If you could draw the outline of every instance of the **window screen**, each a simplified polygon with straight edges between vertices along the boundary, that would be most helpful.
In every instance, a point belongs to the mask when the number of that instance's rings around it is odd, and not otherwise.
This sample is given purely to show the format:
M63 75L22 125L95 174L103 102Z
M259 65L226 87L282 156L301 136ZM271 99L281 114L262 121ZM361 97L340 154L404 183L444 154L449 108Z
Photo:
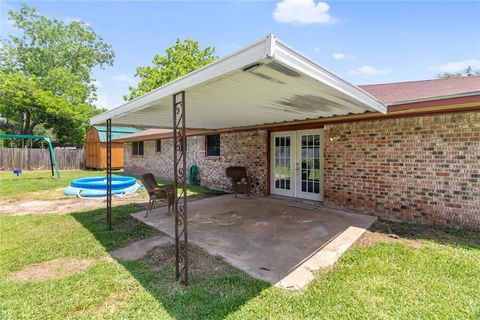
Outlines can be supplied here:
M143 141L138 141L140 142L133 142L132 145L132 151L133 155L144 155L144 145Z
M156 150L157 154L159 152L161 152L161 140L156 140Z
M220 156L220 135L218 134L216 135L212 135L206 136L206 156Z

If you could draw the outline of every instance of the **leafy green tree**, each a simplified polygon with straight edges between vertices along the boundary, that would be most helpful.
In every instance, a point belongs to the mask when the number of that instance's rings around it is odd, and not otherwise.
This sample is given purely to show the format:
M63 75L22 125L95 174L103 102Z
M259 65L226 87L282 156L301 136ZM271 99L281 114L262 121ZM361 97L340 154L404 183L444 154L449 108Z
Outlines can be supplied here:
M142 66L137 68L135 76L140 78L140 81L136 87L130 87L130 96L124 96L124 100L131 100L135 98L151 91L190 72L202 67L214 61L219 58L215 54L215 48L209 46L201 50L198 41L187 39L182 42L179 38L174 45L166 49L166 56L156 54L153 59L153 66Z
M114 53L110 46L88 25L83 22L77 21L66 23L57 19L50 19L42 15L34 8L23 5L18 12L9 11L9 18L17 28L22 31L22 36L10 36L2 41L0 52L0 129L9 133L34 134L37 126L53 132L57 143L72 145L81 145L90 117L103 111L95 108L93 104L96 98L96 89L91 78L92 68L113 65Z
M437 78L442 79L446 79L462 77L476 76L480 76L480 69L477 69L471 66L467 66L463 71L459 72L453 72L455 73L449 72L445 72L437 75Z
M52 131L56 137L55 141L59 144L64 145L81 145L84 139L86 120L101 111L93 108L90 104L83 102L72 103L68 96L55 94L51 89L44 89L42 83L38 77L28 77L20 72L16 71L8 73L0 73L0 109L3 119L1 125L5 132L24 134L39 134L34 130L40 125ZM76 91L75 86L71 86L70 91ZM73 85L79 85L72 80Z

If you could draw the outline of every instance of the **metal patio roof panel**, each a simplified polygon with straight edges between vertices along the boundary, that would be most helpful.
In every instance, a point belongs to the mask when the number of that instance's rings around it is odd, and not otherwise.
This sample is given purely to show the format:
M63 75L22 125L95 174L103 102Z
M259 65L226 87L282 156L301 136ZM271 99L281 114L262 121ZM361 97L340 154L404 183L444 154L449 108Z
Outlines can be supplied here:
M186 91L186 119L188 128L199 129L220 129L289 121L311 119L371 111L386 112L386 106L362 90L350 84L279 42L272 35L234 54L206 66L132 101L92 119L91 124L100 124L111 118L114 125L131 125L147 127L169 128L172 124L172 95L181 91Z

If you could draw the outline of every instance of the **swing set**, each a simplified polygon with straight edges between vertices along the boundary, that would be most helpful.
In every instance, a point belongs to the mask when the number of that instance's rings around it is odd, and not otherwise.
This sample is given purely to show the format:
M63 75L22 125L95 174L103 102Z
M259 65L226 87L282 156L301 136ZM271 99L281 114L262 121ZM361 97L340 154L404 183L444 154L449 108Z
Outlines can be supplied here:
M55 155L50 138L47 136L27 135L5 134L0 134L0 139L22 139L22 145L25 139L39 140L46 141L48 145L49 151L51 172L52 176L55 176L55 170L56 172L57 179L60 179L61 175L56 160ZM12 145L9 146L12 148L12 165L13 173L17 176L22 175L23 159L23 154L21 154L20 159L21 163L19 167L16 167L15 164L13 149ZM0 167L0 170L6 167L6 165L2 166L4 167Z

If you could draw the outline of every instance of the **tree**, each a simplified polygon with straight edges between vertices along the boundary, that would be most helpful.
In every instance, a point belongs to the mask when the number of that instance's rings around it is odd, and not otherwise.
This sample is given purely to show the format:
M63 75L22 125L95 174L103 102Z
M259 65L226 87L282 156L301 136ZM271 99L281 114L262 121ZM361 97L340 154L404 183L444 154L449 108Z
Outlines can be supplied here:
M92 106L96 96L96 87L92 84L91 73L93 67L103 67L113 64L114 54L110 45L106 44L101 37L97 35L91 27L83 22L77 21L66 23L57 19L50 19L38 13L36 9L23 5L18 12L9 11L9 18L22 32L22 36L11 36L7 39L3 39L0 48L0 129L8 133L33 134L38 126L53 132L57 143L76 145L81 145L90 117L103 111Z
M55 94L52 90L44 89L42 83L39 78L34 76L30 78L20 72L16 71L15 72L5 73L0 72L0 110L4 120L1 124L4 131L12 133L32 135L41 133L33 131L40 125L45 129L50 129L55 135L55 140L58 144L77 145L82 145L85 133L86 120L98 113L101 110L94 109L90 104L83 102L72 103L70 98L64 96ZM74 87L80 83L71 80L72 87L69 90L74 91L79 89Z
M204 66L219 58L215 55L215 48L209 46L202 50L199 45L198 41L187 39L182 42L179 38L174 45L166 49L166 56L156 54L153 59L153 66L142 66L137 68L135 76L140 78L140 81L136 87L130 87L130 96L124 96L124 100L130 100L149 92L159 87L188 73Z
M480 74L480 69L477 69L471 66L467 66L463 71L459 72L453 72L455 73L449 72L445 72L437 75L437 78L442 79L446 79L462 77L479 76Z

